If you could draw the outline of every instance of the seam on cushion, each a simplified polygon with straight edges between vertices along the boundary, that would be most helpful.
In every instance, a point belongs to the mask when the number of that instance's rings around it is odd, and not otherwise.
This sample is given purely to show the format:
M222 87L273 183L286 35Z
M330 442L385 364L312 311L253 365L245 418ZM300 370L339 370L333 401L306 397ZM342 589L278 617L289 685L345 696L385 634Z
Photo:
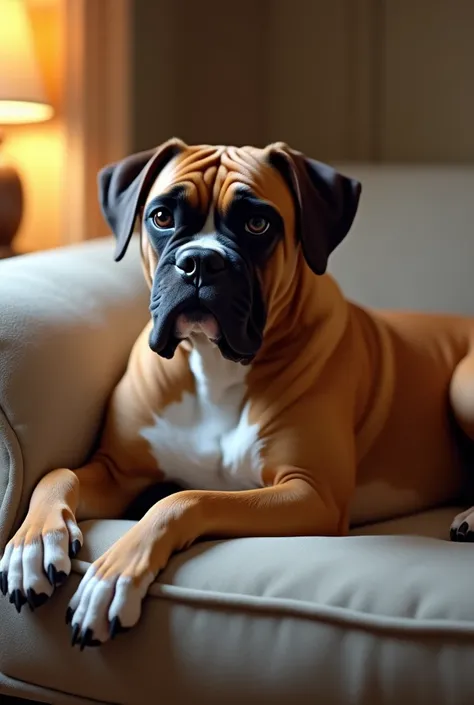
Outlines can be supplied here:
M6 674L0 672L0 694L1 692L2 680L8 688L19 690L23 690L23 694L29 697L36 697L39 695L46 697L52 694L62 696L66 696L75 700L79 703L87 705L117 705L117 701L107 701L88 698L61 690L52 688L46 687L25 681L21 681ZM25 694L25 688L21 688L25 685L27 686ZM49 702L46 699L45 703Z
M474 622L469 622L450 620L420 620L359 612L348 608L322 605L290 598L274 598L209 591L156 584L148 591L153 597L220 608L235 608L243 607L247 610L268 614L275 613L291 617L334 624L346 628L378 632L401 634L413 634L417 636L435 637L461 636L474 637Z
M17 436L2 406L0 404L0 447L4 448L9 458L9 462L7 470L7 482L4 495L0 503L0 517L3 519L4 527L2 534L0 534L0 553L2 553L15 520L17 512L19 508L24 478L24 464L21 446ZM13 510L12 508L13 503L15 505Z
M279 614L300 619L307 619L354 629L397 634L412 634L416 636L439 637L459 636L474 637L474 622L436 619L420 620L404 617L397 617L360 612L344 607L330 606L288 598L262 597L237 593L222 593L214 591L160 584L155 582L151 586L147 594L156 598L218 609L228 608L236 610L243 609L264 614ZM85 573L91 563L74 559L72 563L72 570L81 575Z

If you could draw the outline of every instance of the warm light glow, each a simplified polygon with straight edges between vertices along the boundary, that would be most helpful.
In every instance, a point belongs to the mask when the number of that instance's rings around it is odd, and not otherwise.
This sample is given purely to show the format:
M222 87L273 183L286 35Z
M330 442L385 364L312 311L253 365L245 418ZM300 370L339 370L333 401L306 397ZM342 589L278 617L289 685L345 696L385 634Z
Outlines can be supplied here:
M50 119L54 113L53 109L50 105L43 103L20 101L8 101L0 100L0 124L15 124L39 122Z
M47 102L43 84L34 50L33 38L24 0L0 0L0 123L18 123L37 122L49 119L53 114L53 109Z

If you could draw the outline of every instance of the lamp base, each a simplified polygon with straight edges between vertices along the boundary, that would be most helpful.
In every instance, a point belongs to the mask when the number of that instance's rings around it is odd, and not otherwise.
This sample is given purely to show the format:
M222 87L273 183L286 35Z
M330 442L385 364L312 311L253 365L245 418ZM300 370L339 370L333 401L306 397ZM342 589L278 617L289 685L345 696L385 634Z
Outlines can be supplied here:
M0 155L0 259L14 255L13 241L22 220L23 208L23 190L21 181L18 173L14 167L7 163Z

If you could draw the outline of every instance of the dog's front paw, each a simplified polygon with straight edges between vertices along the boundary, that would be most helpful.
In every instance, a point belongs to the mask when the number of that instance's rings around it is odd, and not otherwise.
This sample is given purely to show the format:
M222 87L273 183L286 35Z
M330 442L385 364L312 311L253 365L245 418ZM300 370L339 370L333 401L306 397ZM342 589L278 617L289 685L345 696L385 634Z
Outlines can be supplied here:
M70 510L62 508L54 508L41 515L34 513L28 515L19 530L7 545L0 563L0 589L3 595L9 595L9 599L19 613L26 603L33 610L42 605L53 593L55 588L65 581L71 570L71 558L78 554L82 544L82 534Z
M451 541L462 542L474 542L474 506L456 516L451 525L450 534Z
M168 559L164 556L160 564L156 564L156 551L152 552L145 540L134 539L132 530L116 543L102 556L89 567L69 604L65 620L72 627L72 645L80 644L81 651L85 646L97 646L134 626L140 618L143 600L159 569Z

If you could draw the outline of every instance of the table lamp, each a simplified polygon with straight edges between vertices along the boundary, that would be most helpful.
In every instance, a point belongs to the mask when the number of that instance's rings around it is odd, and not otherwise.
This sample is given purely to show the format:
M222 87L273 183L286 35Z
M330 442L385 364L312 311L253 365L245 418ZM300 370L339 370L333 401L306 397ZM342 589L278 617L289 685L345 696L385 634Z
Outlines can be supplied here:
M25 124L43 121L52 117L54 112L52 106L48 104L34 47L32 30L24 0L0 0L0 130L2 125ZM22 219L23 205L23 190L20 177L13 165L7 164L0 154L0 258L14 254L12 243ZM0 132L0 150L3 133Z

